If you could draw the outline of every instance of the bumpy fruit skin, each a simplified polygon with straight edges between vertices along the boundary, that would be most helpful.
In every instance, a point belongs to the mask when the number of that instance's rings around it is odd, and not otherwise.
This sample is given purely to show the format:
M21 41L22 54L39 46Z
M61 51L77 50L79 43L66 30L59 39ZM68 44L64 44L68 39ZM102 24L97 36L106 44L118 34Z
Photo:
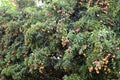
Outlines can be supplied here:
M62 45L63 47L67 45L66 44L70 41L68 40L64 40L63 42L62 40Z
M67 50L66 48L67 53L68 52L72 49L70 45Z
M75 32L79 32L80 30L78 27L75 31Z
M118 73L120 76L120 71Z
M82 47L84 50L87 49L87 45L83 45Z
M67 12L64 10L62 10L62 14L65 14Z
M103 2L99 2L99 5L103 6L104 3Z
M93 67L91 67L93 66L89 67L89 72L92 72L93 71Z
M58 14L62 13L62 10L57 10L57 12Z

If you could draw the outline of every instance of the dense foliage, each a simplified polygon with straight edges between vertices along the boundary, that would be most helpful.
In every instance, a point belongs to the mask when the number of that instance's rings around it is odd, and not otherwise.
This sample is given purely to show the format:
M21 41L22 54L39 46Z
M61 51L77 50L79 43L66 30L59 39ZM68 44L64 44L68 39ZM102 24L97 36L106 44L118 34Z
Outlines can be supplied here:
M36 7L34 0L11 0L12 4L6 5L0 6L0 75L1 79L5 80L119 80L120 78L120 4L119 0L46 0L44 6Z

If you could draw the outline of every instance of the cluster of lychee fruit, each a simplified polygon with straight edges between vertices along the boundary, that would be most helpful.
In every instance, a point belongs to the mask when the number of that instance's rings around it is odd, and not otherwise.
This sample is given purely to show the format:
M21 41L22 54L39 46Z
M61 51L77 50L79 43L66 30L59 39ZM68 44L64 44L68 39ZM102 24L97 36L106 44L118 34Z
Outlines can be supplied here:
M110 63L110 59L112 59L113 62L115 58L115 55L110 53L109 53L103 58L101 59L103 60L98 60L97 62L97 60L92 63L94 65L92 66L91 66L88 68L89 72L93 72L94 70L98 75L102 69L103 70L105 71L105 75L106 74L111 72L111 70L108 65Z

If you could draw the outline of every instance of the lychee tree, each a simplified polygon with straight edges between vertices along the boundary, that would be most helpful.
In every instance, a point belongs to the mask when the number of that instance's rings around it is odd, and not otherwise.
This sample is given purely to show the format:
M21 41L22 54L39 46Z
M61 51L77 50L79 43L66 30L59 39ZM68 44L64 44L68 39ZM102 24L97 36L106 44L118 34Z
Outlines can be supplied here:
M119 16L120 10L120 4L118 0L49 0L43 1L45 7L37 7L35 1L31 0L12 0L16 4L16 8L10 8L9 5L0 7L0 15L1 13L0 20L0 77L9 80L67 80L103 80L120 79L120 33L119 35L120 29L120 14Z

